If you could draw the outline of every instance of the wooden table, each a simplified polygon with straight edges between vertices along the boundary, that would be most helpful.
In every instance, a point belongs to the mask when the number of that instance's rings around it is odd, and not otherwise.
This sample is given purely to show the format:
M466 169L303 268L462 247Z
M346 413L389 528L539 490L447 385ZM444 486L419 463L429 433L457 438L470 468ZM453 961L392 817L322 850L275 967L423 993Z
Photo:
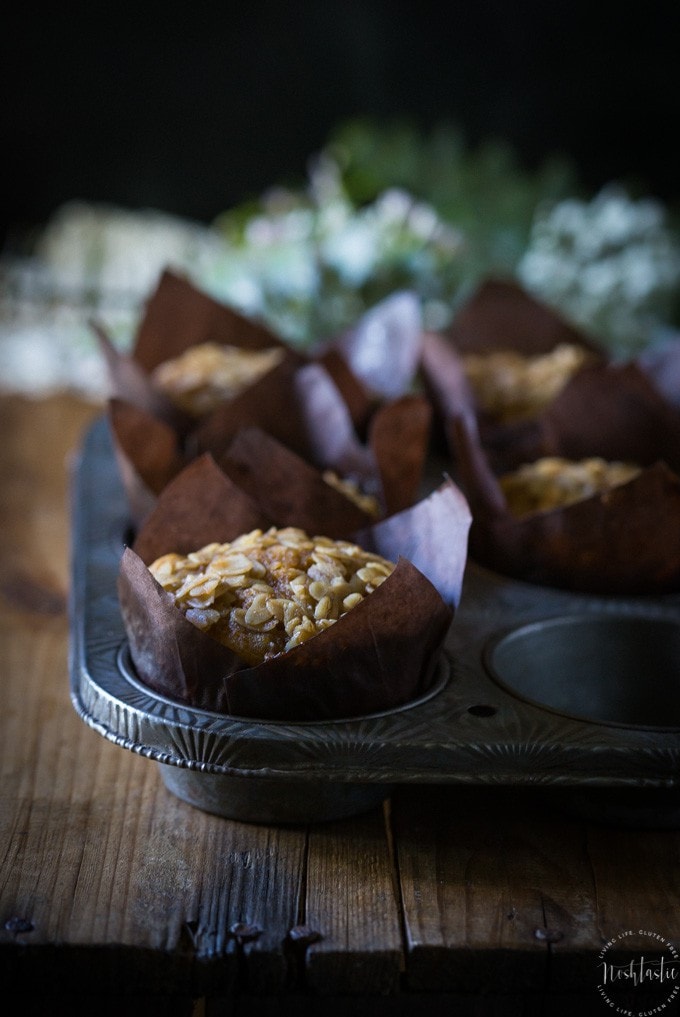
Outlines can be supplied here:
M360 817L311 826L269 827L230 821L204 813L179 800L164 787L155 763L114 745L83 724L70 703L68 666L69 464L85 428L102 410L68 394L34 400L11 394L0 399L0 549L0 612L2 672L0 981L5 999L20 993L18 1013L162 1014L198 1017L307 1014L549 1015L616 1012L597 993L600 953L617 935L654 932L662 952L680 946L680 831L619 829L571 817L555 802L527 791L430 786L402 787L384 806ZM651 955L650 939L637 937L622 945ZM677 997L658 1012L678 1013ZM635 1012L642 1012L642 997L631 992Z

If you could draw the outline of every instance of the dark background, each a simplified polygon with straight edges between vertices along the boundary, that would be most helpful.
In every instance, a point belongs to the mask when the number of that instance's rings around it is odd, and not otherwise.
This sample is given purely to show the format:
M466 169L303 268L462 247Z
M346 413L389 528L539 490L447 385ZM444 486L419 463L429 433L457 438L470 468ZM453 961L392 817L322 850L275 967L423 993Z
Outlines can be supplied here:
M16 9L3 28L1 129L6 173L0 226L4 242L45 219L65 200L75 198L137 208L156 208L209 223L218 213L277 182L302 183L309 156L320 149L337 123L361 115L386 123L405 117L425 131L442 120L459 126L471 148L489 137L512 144L521 163L530 170L552 153L572 157L585 186L594 189L613 179L631 180L649 193L674 203L680 190L677 148L680 105L676 3L640 2L631 10L598 0L448 3L425 0L301 0L289 3L197 3L183 5L140 1L136 6L91 2Z

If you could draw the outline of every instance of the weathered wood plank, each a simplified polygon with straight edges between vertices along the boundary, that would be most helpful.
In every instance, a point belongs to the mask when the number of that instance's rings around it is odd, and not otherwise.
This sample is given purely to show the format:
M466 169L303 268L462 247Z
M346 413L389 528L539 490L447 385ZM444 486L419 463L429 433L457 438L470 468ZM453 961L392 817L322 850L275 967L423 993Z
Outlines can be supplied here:
M0 744L3 779L0 795L0 833L5 861L0 884L0 917L4 923L21 920L30 928L26 933L1 932L0 941L32 947L60 942L66 947L127 947L141 954L175 955L182 988L191 974L208 983L232 984L248 970L251 982L271 991L284 985L288 971L283 943L289 929L297 922L304 864L305 832L226 822L183 803L164 788L155 764L107 742L77 719L68 699L65 621L51 619L31 628L0 618L5 687L10 696L3 726L9 735ZM239 923L256 927L256 937L242 940L231 929ZM93 980L101 977L92 961L87 964ZM240 961L242 951L248 961L245 969Z
M567 993L596 994L597 956L607 939L628 927L654 929L676 945L680 937L680 905L676 878L680 839L678 831L645 831L588 824L553 807L545 796L499 789L408 788L393 798L393 816L407 944L405 985L412 989L438 989L442 991L515 991L520 988L557 995Z
M101 407L64 395L42 400L16 396L0 398L0 575L0 595L7 604L39 613L58 613L64 609L69 577L68 533L69 461L87 424L101 411Z
M321 939L308 945L306 961L306 986L315 992L330 994L339 992L377 995L398 991L402 965L402 944L399 911L395 894L394 873L382 809L375 809L364 816L311 828L307 866L305 924L320 934Z
M533 858L522 825L497 812L502 799L472 790L449 788L407 788L394 795L392 813L407 940L406 986L413 991L492 991L499 988L510 993L518 988L542 989L546 968L546 947L533 932L544 924L541 896L536 879L529 876Z

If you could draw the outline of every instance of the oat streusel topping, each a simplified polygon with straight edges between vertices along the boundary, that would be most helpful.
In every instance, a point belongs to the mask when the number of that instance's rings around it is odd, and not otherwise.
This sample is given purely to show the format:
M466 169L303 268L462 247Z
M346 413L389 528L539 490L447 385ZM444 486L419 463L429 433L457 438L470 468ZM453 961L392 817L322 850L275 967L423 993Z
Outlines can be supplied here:
M318 536L311 537L297 527L271 528L266 531L256 529L228 543L213 543L185 556L175 553L164 554L149 566L151 573L165 590L171 593L177 606L193 624L231 648L251 665L287 651L328 628L378 587L394 571L393 563L350 542Z
M485 354L466 354L463 358L464 370L481 409L502 421L508 422L526 419L534 416L554 399L574 373L592 359L592 355L585 349L572 344L562 343L545 355L525 356L514 351L498 351Z
M210 412L223 402L236 395L276 366L283 359L284 351L280 348L253 350L213 343L204 343L191 346L181 355L159 364L151 374L152 383L159 389L179 408L193 416L201 416Z
M499 482L505 496L509 510L516 516L524 516L565 506L611 489L631 480L641 472L641 468L633 464L616 461L609 462L600 457L591 457L578 461L574 461L559 457L545 457L499 477Z

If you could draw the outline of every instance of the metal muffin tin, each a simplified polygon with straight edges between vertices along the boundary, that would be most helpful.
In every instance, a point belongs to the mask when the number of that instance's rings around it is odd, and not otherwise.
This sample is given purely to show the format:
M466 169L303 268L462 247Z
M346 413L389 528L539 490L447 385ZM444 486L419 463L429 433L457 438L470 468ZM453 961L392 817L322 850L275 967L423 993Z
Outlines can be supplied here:
M155 761L169 790L204 811L249 822L295 823L339 818L371 809L403 784L426 783L533 788L599 816L636 825L680 825L680 596L621 598L577 594L511 580L468 562L461 601L450 630L434 689L423 699L388 712L346 720L297 723L262 722L198 710L155 694L137 680L130 660L117 597L118 566L131 527L106 418L102 417L89 428L74 466L72 484L71 699L81 719L112 742Z

